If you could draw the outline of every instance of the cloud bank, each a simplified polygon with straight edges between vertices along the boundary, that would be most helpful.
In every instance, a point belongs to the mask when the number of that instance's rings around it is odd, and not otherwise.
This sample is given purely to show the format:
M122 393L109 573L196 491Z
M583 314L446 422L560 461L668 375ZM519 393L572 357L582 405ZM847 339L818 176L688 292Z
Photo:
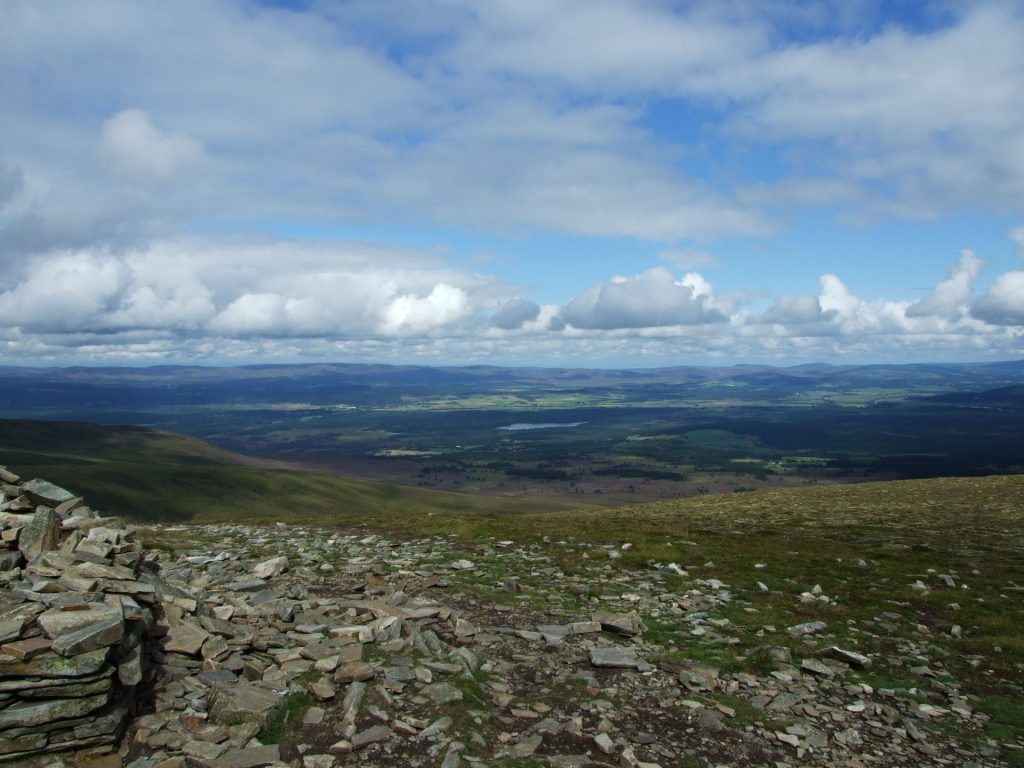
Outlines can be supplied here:
M632 359L680 354L707 359L784 359L802 355L850 355L849 349L869 348L887 355L932 354L942 348L969 346L975 354L1005 354L1006 349L1020 349L1024 333L1024 270L1001 274L982 292L975 289L982 261L966 251L928 295L918 301L859 297L837 274L822 275L818 294L779 294L765 310L754 311L758 297L721 296L699 272L678 275L662 266L631 276L615 276L557 305L541 305L521 297L522 287L462 268L430 251L388 250L374 244L316 244L276 241L210 243L203 240L183 240L130 251L62 251L33 259L12 286L0 293L0 344L6 360L29 362L207 357L222 362L243 359L303 359L308 355L342 355L368 349L386 357L412 355L439 362L455 354L468 358L528 362L545 353L555 359L600 361L607 354Z

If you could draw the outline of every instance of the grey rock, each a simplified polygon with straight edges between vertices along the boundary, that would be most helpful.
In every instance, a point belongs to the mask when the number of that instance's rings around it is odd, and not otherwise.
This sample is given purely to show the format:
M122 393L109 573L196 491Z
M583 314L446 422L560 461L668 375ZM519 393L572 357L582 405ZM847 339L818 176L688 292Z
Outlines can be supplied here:
M280 575L284 573L288 570L288 557L281 555L264 561L253 567L252 572L255 577L259 579L269 579Z
M702 707L697 713L696 721L699 728L703 730L715 733L722 731L725 727L720 713L714 710Z
M280 761L280 747L276 745L266 745L248 747L244 749L230 749L219 757L209 763L209 768L264 768Z
M814 621L788 627L787 631L794 636L804 636L816 634L822 632L827 629L827 624L822 621Z
M820 677L834 677L837 671L835 667L824 663L816 659L804 659L801 663L801 670Z
M21 490L30 496L36 504L55 506L72 500L76 498L74 494L50 482L37 478L22 483Z
M869 669L872 665L872 660L868 657L862 654L840 648L836 646L830 646L818 652L817 656L837 660L855 668L864 669Z
M392 729L384 725L376 725L362 731L358 732L352 737L351 741L353 749L361 749L373 743L390 740L394 735Z
M171 653L181 653L194 656L199 654L204 643L210 638L209 634L199 626L189 621L182 621L170 627L164 642L164 651Z
M601 732L594 736L593 741L600 751L609 755L615 753L615 745L609 734Z
M25 662L16 661L7 663L0 662L0 678L78 678L96 673L104 664L109 654L109 648L101 648L93 651L69 658L62 657L52 652L44 654Z
M532 735L518 742L510 748L510 755L515 758L526 758L533 755L543 742L543 737L540 735Z
M677 674L677 679L691 691L711 690L717 687L720 672L716 667L687 660L682 662L683 666Z
M641 634L645 628L640 617L636 612L624 613L602 612L594 612L592 616L592 621L599 623L603 629L627 636L636 636Z
M339 683L350 683L354 681L366 681L374 678L376 674L374 667L370 663L358 661L341 664L335 671L334 676L334 680Z
M60 532L61 518L54 510L48 507L40 507L33 516L30 523L22 530L18 543L19 550L28 562L38 559L43 553L57 549L60 541Z
M27 728L37 727L54 721L67 720L84 716L101 708L109 702L109 696L104 694L81 698L55 699L35 701L19 701L0 710L0 730L22 727Z
M238 682L238 676L232 671L225 669L212 669L203 671L198 675L198 679L203 683L209 686L232 684Z
M118 610L118 615L103 619L73 632L59 636L52 642L52 650L62 656L75 656L102 648L112 646L121 641L124 636L125 628L123 617Z
M591 650L590 659L593 666L604 668L627 668L638 669L645 665L645 662L637 657L635 649L630 647L614 646L598 646Z
M226 584L225 588L231 591L240 592L258 592L262 590L266 587L266 582L261 579L253 577ZM271 592L268 599L273 599L276 597Z
M124 620L121 607L102 603L93 602L75 606L76 610L63 610L59 608L52 608L39 615L37 619L38 624L46 636L55 640L65 635L71 634L87 628L95 624L111 620Z
M437 704L442 705L457 702L463 699L463 692L448 683L434 683L423 687L423 694L429 698Z
M233 685L216 685L209 697L209 714L214 723L233 725L243 721L259 722L263 727L284 707L285 701L283 696L275 691L245 682L240 682Z

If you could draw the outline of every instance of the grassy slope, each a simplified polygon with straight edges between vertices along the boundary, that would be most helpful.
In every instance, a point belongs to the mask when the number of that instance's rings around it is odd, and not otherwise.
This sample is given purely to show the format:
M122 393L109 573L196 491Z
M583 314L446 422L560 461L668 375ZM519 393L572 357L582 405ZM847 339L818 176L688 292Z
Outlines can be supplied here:
M77 423L0 420L0 461L25 478L39 476L83 494L92 506L107 512L147 521L277 520L281 519L321 521L339 515L353 522L394 516L459 515L496 509L509 512L541 511L556 508L552 503L532 500L476 497L279 468L256 467L251 460L182 435L134 427L111 427Z

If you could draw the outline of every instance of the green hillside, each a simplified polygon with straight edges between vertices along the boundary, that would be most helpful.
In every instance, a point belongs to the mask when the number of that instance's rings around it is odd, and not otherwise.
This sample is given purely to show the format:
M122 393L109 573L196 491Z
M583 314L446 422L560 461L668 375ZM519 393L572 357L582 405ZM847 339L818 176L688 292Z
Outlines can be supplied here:
M417 518L436 514L460 516L470 512L534 512L560 508L565 504L514 498L485 498L295 470L237 455L188 436L136 427L0 419L0 462L24 477L39 476L82 494L93 507L141 521L162 522L233 520L263 520L372 522L397 517Z

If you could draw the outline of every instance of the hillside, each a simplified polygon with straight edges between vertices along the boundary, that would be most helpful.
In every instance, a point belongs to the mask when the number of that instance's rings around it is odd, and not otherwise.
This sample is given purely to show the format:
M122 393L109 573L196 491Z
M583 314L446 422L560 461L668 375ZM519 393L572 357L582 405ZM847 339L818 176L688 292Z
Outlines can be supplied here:
M504 512L544 511L565 505L527 499L483 499L478 497L300 471L279 462L257 460L227 451L192 437L138 427L0 419L0 463L17 467L22 475L36 475L81 492L98 508L137 520L160 521L260 519L325 520L338 513L356 520L369 514L383 519L398 514L452 514L499 509Z

